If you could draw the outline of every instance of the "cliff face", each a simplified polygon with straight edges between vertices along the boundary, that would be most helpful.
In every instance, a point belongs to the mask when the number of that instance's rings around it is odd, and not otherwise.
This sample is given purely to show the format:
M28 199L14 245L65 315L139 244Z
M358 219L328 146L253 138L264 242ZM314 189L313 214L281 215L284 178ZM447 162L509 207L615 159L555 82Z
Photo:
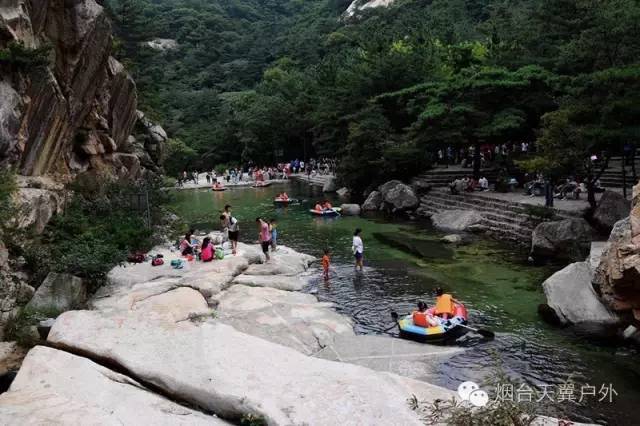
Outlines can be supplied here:
M137 143L130 136L138 119L136 85L121 64L111 56L112 35L110 23L103 8L93 0L1 0L0 5L0 49L7 49L11 44L21 43L27 50L50 46L49 66L17 69L5 60L0 65L0 164L10 164L17 167L20 174L29 176L52 175L72 176L85 171L100 171L133 179L138 178L146 169L157 169L156 163L141 164L140 158L144 153L131 146Z
M629 318L636 326L640 325L640 182L634 187L631 211L629 217L617 223L614 227L595 274L593 282L600 292L603 300L612 310L624 314L629 314Z

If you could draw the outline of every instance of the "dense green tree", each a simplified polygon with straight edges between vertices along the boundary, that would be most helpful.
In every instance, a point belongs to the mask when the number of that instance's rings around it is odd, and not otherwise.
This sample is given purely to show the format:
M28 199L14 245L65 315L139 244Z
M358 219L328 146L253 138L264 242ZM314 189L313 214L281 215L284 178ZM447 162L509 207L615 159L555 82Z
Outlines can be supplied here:
M391 8L367 9L347 20L342 14L351 2L344 0L232 0L221 2L198 0L109 0L116 17L117 34L125 46L140 46L140 40L150 36L176 39L179 49L159 52L144 48L122 53L131 61L140 92L141 105L151 116L164 122L169 132L194 152L183 160L198 168L240 162L269 163L295 157L327 155L343 158L340 175L357 190L364 190L390 174L407 175L423 168L434 151L444 144L462 146L541 139L538 144L544 151L535 161L537 170L566 174L567 167L556 164L559 153L573 164L586 158L584 154L595 149L617 150L623 141L633 140L630 123L613 132L612 111L623 109L631 116L639 97L636 90L622 91L622 74L628 73L624 84L634 89L638 76L628 71L637 66L640 49L640 1L636 0L397 0ZM607 133L586 139L586 123ZM580 128L580 141L558 135ZM141 27L131 28L131 23L139 22Z
M540 154L526 165L531 169L539 169L556 176L579 173L584 176L588 191L588 201L595 208L594 184L607 165L609 157L614 154L621 154L624 143L635 143L640 137L640 65L621 68L614 68L573 78L566 85L567 95L563 98L559 109L548 113L542 117L543 125L542 136L538 139ZM591 160L595 154L597 161Z

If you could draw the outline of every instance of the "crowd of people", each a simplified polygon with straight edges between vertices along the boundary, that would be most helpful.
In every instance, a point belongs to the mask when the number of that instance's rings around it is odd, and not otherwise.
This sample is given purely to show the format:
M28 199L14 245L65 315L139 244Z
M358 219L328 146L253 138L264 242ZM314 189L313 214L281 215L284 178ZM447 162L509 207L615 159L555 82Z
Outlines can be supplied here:
M449 184L450 192L455 195L460 194L465 192L484 191L490 191L488 179L484 176L477 180L470 176L466 176L462 178L457 178Z
M190 182L199 186L203 174L207 184L237 184L243 182L256 182L273 180L278 179L288 179L293 174L297 174L301 173L309 176L322 175L326 175L335 173L336 163L335 159L324 158L318 159L312 158L307 161L296 159L270 166L263 166L259 167L251 163L247 163L244 167L231 167L220 170L208 170L203 172L196 170L190 171L184 170L177 178L176 186L181 187Z
M524 141L499 144L482 144L480 147L480 157L481 167L485 167L489 163L513 156L522 156L527 155L532 152L534 147L530 142ZM458 149L451 146L438 149L436 153L435 163L442 166L457 165L467 168L473 167L473 163L475 155L475 147L471 145L467 147L462 147Z

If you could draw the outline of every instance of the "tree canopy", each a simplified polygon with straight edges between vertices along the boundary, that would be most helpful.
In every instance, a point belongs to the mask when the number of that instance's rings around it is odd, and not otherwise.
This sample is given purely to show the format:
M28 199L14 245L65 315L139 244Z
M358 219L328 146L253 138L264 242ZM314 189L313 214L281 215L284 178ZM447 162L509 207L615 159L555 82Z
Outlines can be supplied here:
M640 34L640 1L630 0L397 0L391 8L367 9L355 17L344 19L349 0L229 0L221 3L202 0L108 0L124 47L119 53L134 72L141 92L142 106L164 122L170 134L194 152L167 168L174 174L184 167L212 167L216 164L252 161L259 164L314 155L329 155L341 158L340 175L357 191L377 184L392 172L403 178L419 172L429 161L429 152L443 145L466 146L482 142L537 141L538 155L529 164L556 173L567 168L567 162L582 164L587 153L595 149L614 152L624 143L637 141ZM139 47L141 36L176 39L179 48L162 52ZM136 11L137 19L121 11Z

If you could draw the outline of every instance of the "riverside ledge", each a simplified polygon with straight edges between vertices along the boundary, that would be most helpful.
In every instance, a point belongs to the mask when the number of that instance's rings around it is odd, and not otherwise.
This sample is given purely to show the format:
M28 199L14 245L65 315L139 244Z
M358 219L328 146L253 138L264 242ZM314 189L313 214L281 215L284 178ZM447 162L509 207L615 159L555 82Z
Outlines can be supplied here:
M410 408L406 400L414 394L421 400L450 399L454 392L427 383L387 372L379 365L371 369L361 365L377 358L362 353L344 357L347 362L335 361L330 348L345 352L345 342L373 337L354 335L350 319L336 313L330 304L318 302L316 296L272 287L294 289L292 278L303 280L313 258L283 246L275 253L273 263L262 264L262 256L257 247L240 244L238 256L208 263L190 263L182 270L173 270L168 264L176 254L161 246L151 252L165 255L165 266L153 267L148 263L113 268L108 277L108 283L95 294L88 310L66 312L57 319L48 337L49 347L38 346L29 352L10 390L0 396L0 424L36 423L55 418L60 424L77 424L90 419L99 424L201 424L224 424L237 421L248 415L258 416L271 425L311 424L316 425L350 424L391 425L422 424L418 414ZM461 349L437 348L402 341L411 347L411 356L448 356ZM390 348L395 340L389 337L377 337L387 340Z

